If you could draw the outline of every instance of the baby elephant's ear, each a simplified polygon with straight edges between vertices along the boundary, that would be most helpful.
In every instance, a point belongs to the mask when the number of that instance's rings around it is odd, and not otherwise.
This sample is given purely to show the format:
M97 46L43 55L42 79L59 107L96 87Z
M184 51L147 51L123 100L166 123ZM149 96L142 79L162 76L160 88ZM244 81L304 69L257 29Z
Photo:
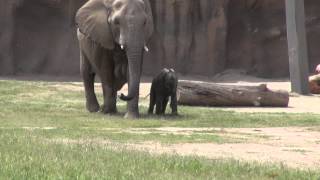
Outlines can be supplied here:
M105 48L109 49L113 49L115 45L114 46L114 41L111 28L109 23L108 22L109 15L111 11L110 7L113 0L89 0L84 6L79 9L76 15L76 22L81 32L88 36L94 41L98 43L104 47Z

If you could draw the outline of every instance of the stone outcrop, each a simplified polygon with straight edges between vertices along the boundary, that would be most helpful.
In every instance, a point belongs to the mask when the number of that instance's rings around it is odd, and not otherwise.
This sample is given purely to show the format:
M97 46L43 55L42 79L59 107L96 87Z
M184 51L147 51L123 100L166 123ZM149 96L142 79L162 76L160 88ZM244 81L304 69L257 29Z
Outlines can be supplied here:
M152 52L146 54L146 58L144 62L144 73L148 75L155 74L164 67L171 67L183 74L212 76L228 68L239 68L247 70L249 73L264 77L283 77L288 76L288 62L284 4L284 0L151 0L155 24L155 33L148 45ZM0 74L18 74L22 73L33 74L73 75L79 75L79 54L75 31L74 16L76 10L87 0L0 0ZM308 39L310 58L310 70L316 64L320 62L320 52L318 48L320 41L320 1L314 0L306 1Z
M227 68L239 68L248 70L249 73L264 77L285 77L289 75L289 70L286 31L285 8L285 0L232 0L229 5L228 14L228 35L227 44L228 48L227 59ZM306 21L309 52L310 70L313 70L316 64L320 62L320 52L318 48L320 41L320 33L319 29L320 25L320 1L314 0L305 0L306 12Z
M158 70L162 67L170 67L174 68L179 72L185 74L193 74L212 75L219 72L224 69L225 64L227 25L227 12L228 0L151 0L154 15L155 25L155 33L151 43L151 49L154 50L148 57L149 61L145 61L145 72L150 74L153 70L152 68L156 64Z

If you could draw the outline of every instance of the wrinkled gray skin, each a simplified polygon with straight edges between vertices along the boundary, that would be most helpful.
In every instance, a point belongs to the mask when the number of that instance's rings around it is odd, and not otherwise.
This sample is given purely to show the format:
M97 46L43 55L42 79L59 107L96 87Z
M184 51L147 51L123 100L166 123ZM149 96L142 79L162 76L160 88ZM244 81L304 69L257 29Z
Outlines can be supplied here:
M125 117L130 118L138 118L139 114L138 104L140 79L142 68L143 52L148 49L145 46L153 31L153 24L150 4L148 0L89 0L84 6L79 9L76 16L76 20L78 27L78 37L80 48L81 72L83 79L85 89L86 103L86 108L91 112L96 112L100 109L104 113L117 113L116 102L117 91L121 89L124 84L128 81L129 85L128 90L128 96L122 94L120 98L128 102L127 112ZM94 90L94 83L95 75L99 76L101 80L103 90L104 102L103 106L100 108Z
M150 93L150 103L148 112L149 114L153 114L154 110L154 106L156 105L156 114L159 115L164 114L166 110L167 104L169 100L169 96L170 97L171 101L170 105L172 110L172 115L176 115L178 114L177 109L177 97L176 95L178 80L177 76L173 69L163 69L160 73L160 74L155 77L152 82Z

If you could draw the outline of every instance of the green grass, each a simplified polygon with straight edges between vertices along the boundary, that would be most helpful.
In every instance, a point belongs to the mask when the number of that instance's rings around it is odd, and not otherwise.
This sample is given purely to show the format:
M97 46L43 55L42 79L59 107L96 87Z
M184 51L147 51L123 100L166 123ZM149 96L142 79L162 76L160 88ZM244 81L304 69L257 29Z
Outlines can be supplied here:
M177 155L153 155L146 152L138 152L122 148L115 149L108 146L103 146L92 143L86 144L69 144L50 142L44 140L33 136L29 130L18 130L14 131L8 130L0 130L0 179L312 179L316 180L320 177L319 173L312 171L305 171L294 169L290 169L284 166L241 162L233 160L209 160L199 157L181 157Z
M65 128L77 128L81 127L94 128L134 128L177 127L275 127L298 126L320 126L320 115L308 114L266 113L242 113L221 111L214 108L188 107L180 106L179 109L180 116L176 117L160 117L147 115L147 100L142 100L140 108L142 118L137 121L127 120L122 118L126 106L124 102L119 101L118 106L120 113L118 116L107 116L100 113L90 114L85 110L83 93L79 91L64 90L53 86L60 83L31 82L13 81L0 81L0 122L1 126L6 127L37 126L42 127L49 126ZM70 83L62 83L66 85L74 85ZM99 98L101 103L101 94L98 94Z
M105 130L103 129L118 128L122 129L131 128L146 128L169 127L264 127L287 126L313 126L320 125L320 116L311 114L257 113L246 113L226 112L212 108L190 107L183 106L179 107L180 116L176 117L172 117L168 116L164 117L150 116L146 115L148 101L144 99L141 100L141 109L142 118L136 121L124 119L123 115L125 111L126 103L119 101L118 106L120 114L115 116L110 116L99 113L88 113L84 107L85 101L83 95L81 84L67 83L32 82L18 81L0 81L0 128L7 128L18 129L24 127L54 127L54 129L48 130L33 130L34 136L41 136L49 138L67 138L71 139L88 138L98 138L103 137L112 140L125 142L128 141L158 141L162 143L193 142L212 142L216 143L237 142L243 142L243 139L237 139L229 137L222 137L215 133L194 133L188 136L168 133L164 135L159 132L152 132L146 135L137 133L113 132L115 130ZM100 100L102 100L101 93L97 93ZM64 87L73 87L74 89Z
M63 138L72 139L103 139L112 141L125 143L127 142L132 143L136 143L148 141L153 141L162 143L166 144L183 143L204 143L208 142L215 143L234 143L245 142L246 139L219 136L218 134L209 134L193 133L189 135L184 135L169 133L163 133L150 131L150 133L145 134L137 132L136 133L132 132L128 132L108 130L76 129L62 129L58 128L60 129L44 130L40 129L31 131L32 135L37 137L41 137L49 139L65 139Z
M163 133L154 129L160 127L263 127L296 126L308 126L312 128L320 125L320 116L312 114L256 113L246 113L226 112L213 108L179 107L180 117L162 117L146 115L147 109L147 100L142 99L140 109L143 118L136 120L129 120L123 119L126 105L121 100L118 104L120 114L115 116L109 116L98 113L91 114L85 110L83 92L79 90L71 90L67 88L60 88L56 85L82 87L78 84L68 83L58 83L11 81L0 81L0 179L139 179L316 179L320 177L319 172L293 169L284 166L241 162L233 160L209 160L199 157L183 157L176 155L153 155L146 152L137 152L120 147L113 148L109 146L97 143L93 140L108 141L118 143L154 141L162 143L199 143L208 142L215 143L242 142L247 140L224 136L220 136L219 132L205 131L197 131L188 135L169 133ZM148 134L128 132L132 128L148 128ZM86 143L64 143L56 140L63 139L78 141L85 140ZM102 98L98 93L100 103ZM253 137L257 138L268 138L266 137Z

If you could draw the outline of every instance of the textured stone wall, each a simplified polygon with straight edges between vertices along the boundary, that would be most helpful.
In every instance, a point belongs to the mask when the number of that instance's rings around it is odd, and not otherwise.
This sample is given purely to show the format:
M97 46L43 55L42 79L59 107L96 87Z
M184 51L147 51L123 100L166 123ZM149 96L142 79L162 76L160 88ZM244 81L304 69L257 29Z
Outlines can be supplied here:
M228 0L151 0L154 15L155 25L155 33L151 43L151 48L153 52L147 56L147 61L145 63L145 73L152 73L156 64L157 69L164 67L171 67L184 74L193 74L212 75L223 70L225 65L227 25L227 20L226 22Z
M288 62L284 4L284 0L151 0L155 24L155 32L149 44L151 52L146 54L144 65L144 73L149 75L157 73L162 67L172 67L182 74L201 75L213 75L227 68L241 68L246 70L250 73L264 77L281 77L288 76ZM75 11L87 0L0 0L0 74L42 74L65 75L79 75L79 54L73 19ZM320 40L320 1L316 0L306 0L308 41L310 56L310 70L319 62L320 52L318 48Z
M61 1L53 0L25 0L23 4L17 8L15 13L14 50L15 71L18 73L27 73L69 75L79 74L79 61L78 59L79 53L74 25L71 13L77 9L72 9L75 5L70 3L74 1L60 0Z
M11 74L14 72L14 68L13 47L14 25L14 19L13 15L15 7L19 4L20 1L14 1L16 0L9 1L1 0L0 3L0 56L0 66L1 74Z
M223 70L225 64L226 42L226 32L227 28L226 17L227 0L151 0L155 22L155 32L153 37L149 44L151 52L146 55L146 59L144 65L144 74L153 74L164 67L172 67L182 73L208 75L212 75ZM29 0L19 3L19 6L13 6L8 3L1 5L7 10L6 14L0 16L1 24L7 23L6 26L5 34L0 34L0 38L5 39L1 41L1 46L6 49L1 57L1 74L16 73L29 73L48 74L67 75L78 74L79 64L78 49L73 21L72 22L74 13L86 0ZM0 2L4 3L9 1L4 0L0 0Z
M249 73L263 77L285 77L289 75L289 65L287 48L285 8L285 2L282 0L231 0L229 6L228 20L227 57L226 68L239 68L248 70ZM306 16L306 23L309 52L310 72L314 70L315 65L320 63L320 52L318 48L320 44L320 1L316 0L305 0Z

